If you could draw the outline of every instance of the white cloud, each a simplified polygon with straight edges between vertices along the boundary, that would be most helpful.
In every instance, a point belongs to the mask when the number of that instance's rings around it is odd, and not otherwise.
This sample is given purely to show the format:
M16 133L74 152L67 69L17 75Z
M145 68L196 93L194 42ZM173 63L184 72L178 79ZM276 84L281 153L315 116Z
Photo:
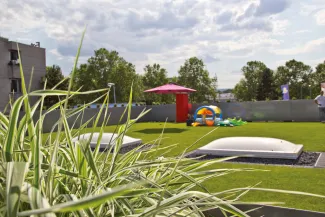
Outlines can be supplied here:
M304 1L300 2L300 14L304 16L309 16L313 14L319 10L324 9L324 1L322 0L307 0L309 1Z
M50 52L48 53L50 53L57 57L58 61L59 60L63 59L63 55L60 54L57 49L52 49L48 51Z
M321 38L314 40L308 42L303 45L291 48L283 49L278 49L272 50L275 54L282 55L295 55L299 54L308 53L316 50L317 49L318 49L324 45L325 45L325 37L323 38Z
M42 46L46 46L48 52L47 63L52 64L62 64L66 72L70 71L83 29L88 26L82 50L80 62L84 62L93 54L94 50L103 47L112 50L117 50L126 60L135 64L138 73L142 73L144 65L157 62L168 69L170 76L176 75L177 70L184 60L193 56L197 56L204 59L209 69L221 71L220 79L226 85L235 84L241 76L237 75L230 76L227 72L240 70L246 61L257 59L273 64L283 58L263 51L273 51L278 54L289 54L304 53L315 50L322 45L324 41L314 41L298 46L294 46L295 41L288 37L288 33L303 33L301 41L307 41L313 38L323 36L315 36L316 29L300 30L295 24L307 18L298 13L290 14L291 7L300 6L299 3L291 4L292 0L170 0L144 0L140 1L124 0L117 1L109 0L94 0L90 2L83 0L27 0L0 0L0 33L4 36L18 37L26 43L40 41ZM319 25L324 25L323 13L320 9L322 0L311 0L307 3L303 0L296 0L305 3L300 9L305 13L312 13ZM321 57L313 56L314 60ZM290 49L284 49L285 45Z
M304 29L302 30L298 30L294 32L292 32L297 34L308 33L312 31L308 29Z
M287 29L290 25L291 24L289 20L285 19L286 20L282 20L278 19L273 22L273 28L274 26L273 33L276 35L285 35Z
M319 11L314 15L316 20L316 21L318 25L325 25L325 9Z

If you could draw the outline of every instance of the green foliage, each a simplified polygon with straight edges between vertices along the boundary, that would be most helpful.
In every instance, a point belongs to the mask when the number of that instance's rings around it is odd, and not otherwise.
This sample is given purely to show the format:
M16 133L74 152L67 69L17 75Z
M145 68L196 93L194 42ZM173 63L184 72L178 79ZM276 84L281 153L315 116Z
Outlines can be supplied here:
M196 57L192 57L192 58L186 60L184 64L180 68L178 72L179 76L178 79L178 83L181 85L197 90L197 92L193 93L190 94L190 100L193 102L202 102L207 100L207 96L211 96L214 97L216 93L216 92L213 88L212 84L212 80L209 76L209 73L205 68L204 62Z
M168 82L175 83L179 82L178 81L178 77L177 76L173 76L173 77L168 78Z
M325 82L325 62L317 65L316 68L315 72L311 74L310 79L311 89L307 90L310 92L311 90L311 95L314 96L315 96L319 95L320 89L320 83L321 83ZM314 98L316 97L312 97L310 98Z
M244 77L235 87L233 92L238 100L239 99L246 101L250 101L254 99L257 99L257 96L259 85L262 82L263 72L265 72L265 75L270 72L266 71L267 68L265 64L259 61L251 61L246 63L248 64L242 68L242 70ZM269 79L268 79L263 82L265 83L259 87L262 89L267 89L268 85Z
M167 73L166 69L163 68L162 69L160 65L155 63L155 64L151 65L147 65L144 69L145 72L142 79L143 79L143 84L145 89L149 89L164 85L168 83ZM157 102L163 102L161 101L171 102L173 99L175 97L171 94L165 94L145 93L145 98L148 103Z
M121 57L120 57L118 52L114 51L109 51L105 48L101 48L95 51L94 56L89 58L87 64L81 64L79 68L76 70L76 74L74 80L74 89L76 90L82 86L82 91L96 90L97 89L107 88L108 83L115 83L115 90L116 98L117 102L124 102L128 101L128 92L124 87L133 85L134 89L134 100L141 100L143 97L143 88L142 79L140 75L136 74L134 65L128 62ZM85 102L91 101L99 97L99 94L93 94L91 95L83 95L77 97L79 103L83 104ZM113 101L113 94L110 94L110 101Z
M272 70L271 70L268 68L267 68L262 72L262 76L260 81L258 84L257 94L256 98L258 101L262 101L267 99L274 98L274 89L275 91L274 82L274 76Z
M311 82L312 74L312 69L309 65L305 65L302 61L297 61L293 59L294 60L287 61L284 66L279 66L275 75L275 83L278 88L278 92L280 92L280 86L284 84L289 84L290 92L290 96L302 99L304 98L304 95L309 95L309 91L304 91L303 87L307 85Z
M238 100L250 101L251 99L264 100L267 98L272 99L278 99L282 100L282 95L280 86L284 84L289 84L290 92L290 96L300 99L305 99L308 95L311 99L314 96L319 94L321 82L325 81L325 63L322 63L317 66L314 73L311 66L307 65L300 61L298 61L294 60L287 61L284 66L279 66L274 73L266 67L264 63L257 61L248 62L247 65L242 68L244 78L239 81L235 87L233 92Z
M46 82L46 89L51 89L55 87L55 89L62 90L67 90L68 88L68 80L64 80L65 78L63 74L62 73L61 69L58 65L55 65L51 66L47 66L46 69L46 74L41 80L41 87L44 87ZM44 99L44 106L50 107L51 106L55 104L60 101L60 96L49 96ZM62 83L60 82L63 81Z

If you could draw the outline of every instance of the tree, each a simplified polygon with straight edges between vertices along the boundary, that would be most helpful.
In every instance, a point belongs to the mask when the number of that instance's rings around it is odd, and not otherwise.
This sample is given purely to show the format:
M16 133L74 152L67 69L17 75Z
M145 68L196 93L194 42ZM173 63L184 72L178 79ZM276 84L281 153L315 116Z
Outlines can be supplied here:
M215 75L212 79L212 86L215 91L215 94L213 94L214 101L216 101L218 90L218 78L216 74Z
M242 78L235 86L234 90L233 91L234 94L238 100L243 101L250 101L251 99L248 94L247 88L248 90L248 85L246 79Z
M256 100L263 101L267 99L275 99L276 97L275 98L274 78L273 71L268 68L267 68L263 71L262 75L261 80L258 85L257 94Z
M236 86L234 90L234 94L235 94L237 99L247 101L256 100L257 98L258 88L259 84L261 81L263 73L267 68L265 64L263 62L257 61L249 61L251 62L247 62L246 66L243 67L242 70L244 77Z
M174 77L169 77L168 80L168 82L175 83L179 82L178 81L178 77L176 76L172 76Z
M304 98L308 93L309 92L305 90L309 88L308 87L312 73L312 69L309 65L305 65L303 62L297 61L293 59L294 60L287 61L284 66L279 66L275 75L275 82L277 86L277 90L280 91L280 86L284 84L289 84L290 96L292 97L296 97L297 99Z
M190 98L192 102L201 102L206 101L209 96L214 96L212 95L216 93L215 92L212 86L212 80L209 76L209 73L205 68L204 62L196 57L192 57L192 58L186 60L184 64L180 68L178 72L179 76L178 81L179 84L197 90L197 92L193 93L190 94Z
M64 79L64 75L62 73L60 66L56 65L52 65L54 66L47 66L46 69L46 74L41 80L41 86L44 87L46 80L46 89L50 89L52 88ZM46 96L44 100L44 106L49 107L53 105L58 102L59 102L60 98L56 96ZM56 89L61 90L67 90L68 88L68 80L66 80L56 87Z
M310 88L311 94L312 96L310 97L314 98L314 96L318 95L320 91L320 84L324 82L325 82L325 60L324 63L321 63L316 66L316 68L315 72L310 75L310 83L311 87Z
M94 56L90 57L86 64L81 64L76 73L75 78L75 89L81 87L83 91L90 90L94 90L103 88L107 88L108 83L115 83L115 88L116 98L117 102L127 102L129 98L129 94L131 85L133 84L133 97L134 101L142 100L143 94L143 90L142 79L136 74L134 65L128 62L121 57L117 51L109 51L104 48L100 48L94 52ZM97 94L87 95L82 95L78 98L78 102L81 103L88 102L98 97L101 93ZM112 102L114 96L112 92L110 94L110 102Z
M167 73L166 69L163 68L162 69L160 65L155 63L156 64L150 65L146 65L144 69L145 72L143 76L143 84L145 88L145 89L149 89L164 85L164 84L168 83ZM165 94L161 95L159 94L149 93L144 95L147 102L148 103L157 102L161 102L170 103L172 100L172 96L170 95Z

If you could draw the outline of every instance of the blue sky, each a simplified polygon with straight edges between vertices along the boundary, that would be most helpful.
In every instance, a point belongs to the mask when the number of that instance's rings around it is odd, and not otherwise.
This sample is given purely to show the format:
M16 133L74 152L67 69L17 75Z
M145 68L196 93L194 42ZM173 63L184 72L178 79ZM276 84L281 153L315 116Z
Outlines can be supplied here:
M177 75L177 71L187 58L197 56L203 59L211 75L217 74L220 88L231 88L238 82L242 75L240 70L249 60L257 60L262 61L269 67L273 69L291 59L300 60L314 67L325 60L325 7L324 0L143 0L139 1L127 0L114 1L110 0L44 0L0 0L0 35L15 40L28 44L40 41L42 47L46 48L47 57L47 65L58 64L66 75L70 73L79 41L84 27L88 25L80 62L86 62L95 49L102 47L117 50L126 60L135 64L138 73L143 73L143 69L146 64L158 63L167 69L170 76Z

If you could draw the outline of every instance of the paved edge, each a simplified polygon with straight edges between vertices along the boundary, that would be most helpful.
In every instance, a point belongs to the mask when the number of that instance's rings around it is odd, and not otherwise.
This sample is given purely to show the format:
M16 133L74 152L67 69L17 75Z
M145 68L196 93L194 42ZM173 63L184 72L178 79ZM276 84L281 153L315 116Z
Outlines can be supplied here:
M321 152L319 157L317 161L316 162L315 167L318 168L325 168L325 152Z

